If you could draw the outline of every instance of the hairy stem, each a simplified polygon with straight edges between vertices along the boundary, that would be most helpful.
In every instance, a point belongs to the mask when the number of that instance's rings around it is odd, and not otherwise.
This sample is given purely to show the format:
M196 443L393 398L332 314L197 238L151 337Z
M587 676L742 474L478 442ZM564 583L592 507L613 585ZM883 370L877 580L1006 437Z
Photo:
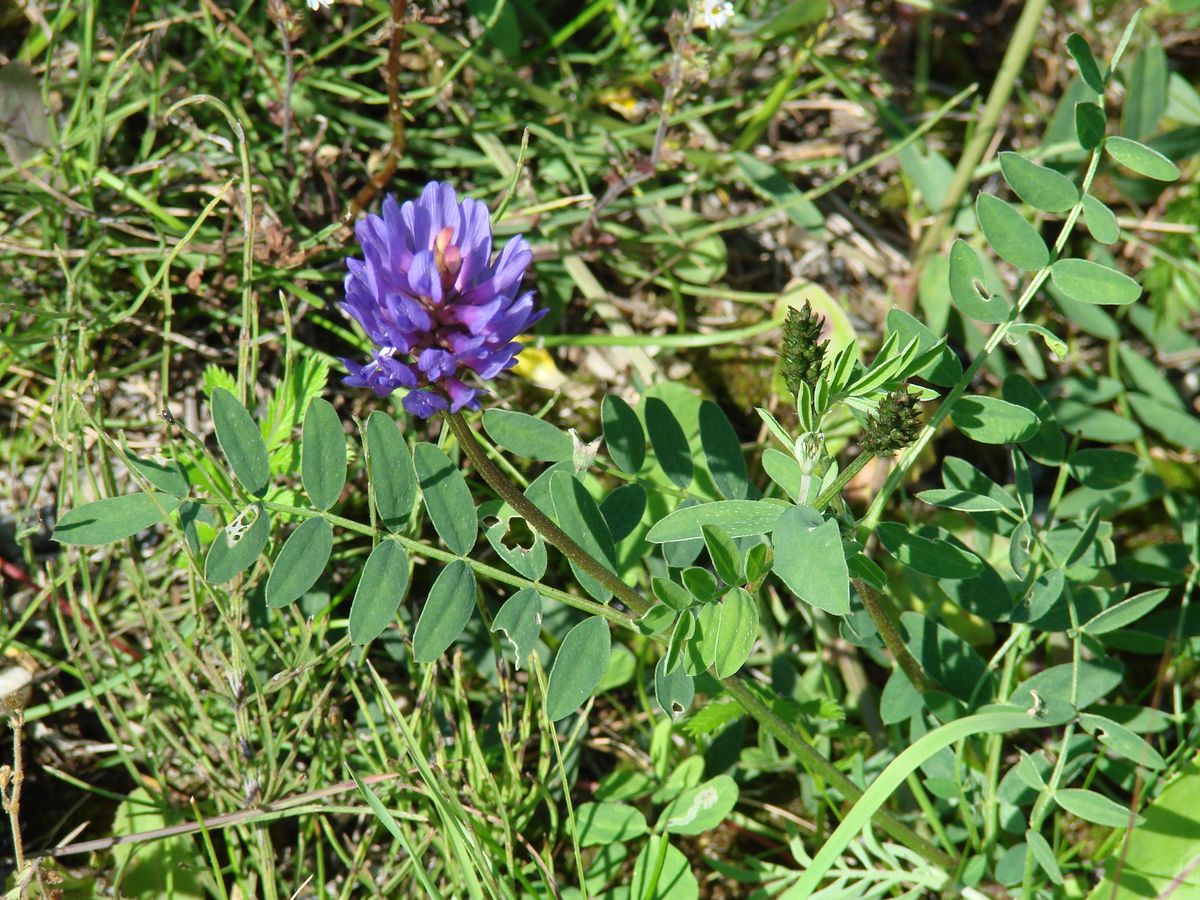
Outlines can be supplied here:
M862 579L854 578L852 582L864 605L875 624L886 646L913 686L922 694L933 687L917 660L913 656L902 639L897 626L879 594Z
M843 470L839 473L835 481L819 495L815 503L815 508L819 511L824 510L842 491L846 486L867 464L875 455L868 451L863 451Z
M632 588L592 556L531 502L499 469L487 456L470 427L460 413L448 413L446 418L461 448L485 482L551 544L575 563L582 570L602 584L640 618L651 606Z
M459 412L446 415L451 429L464 452L481 476L496 493L526 519L527 523L586 572L607 586L623 602L641 616L650 605L635 591L591 556L533 504L521 492L486 455L468 424ZM793 753L807 770L814 773L834 787L850 800L855 801L864 793L804 739L802 735L779 717L736 675L722 680L722 684L742 709ZM955 865L952 858L885 811L881 810L874 815L879 827L899 842L949 870Z

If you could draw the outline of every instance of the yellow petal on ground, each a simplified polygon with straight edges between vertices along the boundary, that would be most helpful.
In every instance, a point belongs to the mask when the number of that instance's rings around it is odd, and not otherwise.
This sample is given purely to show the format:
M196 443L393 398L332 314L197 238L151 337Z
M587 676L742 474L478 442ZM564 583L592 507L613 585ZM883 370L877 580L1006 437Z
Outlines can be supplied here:
M566 377L558 368L551 354L543 348L532 346L528 346L518 355L516 364L511 371L537 386L549 390L559 390L566 381ZM518 337L517 340L524 342L527 338Z
M610 109L630 121L635 121L644 117L647 107L645 100L634 95L628 86L601 92L600 96L603 103Z

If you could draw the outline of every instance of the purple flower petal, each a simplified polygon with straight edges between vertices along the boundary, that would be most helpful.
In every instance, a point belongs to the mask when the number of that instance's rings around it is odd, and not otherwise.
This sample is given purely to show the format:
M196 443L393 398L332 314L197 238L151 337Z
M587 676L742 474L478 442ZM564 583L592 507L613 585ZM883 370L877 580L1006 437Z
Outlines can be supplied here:
M430 250L423 250L415 255L408 273L408 283L410 292L416 297L430 300L436 306L442 304L443 298L441 275L437 268L435 254Z
M345 359L347 385L370 388L383 397L402 387L408 389L403 404L412 415L426 417L447 409L477 408L484 386L463 381L467 373L485 381L512 366L523 345L512 340L537 322L546 312L535 308L532 292L516 293L533 256L521 236L513 237L494 260L490 216L486 204L467 198L459 199L452 185L431 181L417 199L398 204L394 197L385 198L380 214L364 216L354 230L362 250L362 258L347 260L343 311L357 322L376 346L366 366Z
M445 350L430 348L421 352L418 358L417 365L420 371L432 382L438 381L452 374L455 367L455 360L453 355Z
M447 378L444 385L450 399L450 412L457 412L464 408L478 408L478 402L476 398L478 391L474 388L468 386L456 378Z
M448 401L440 395L427 390L419 389L408 392L402 402L405 409L411 414L420 418L427 418L448 408Z
M491 279L497 293L506 293L519 284L532 259L532 254L522 236L515 236L502 250L495 264Z
M472 334L480 334L486 332L500 308L502 300L498 298L488 303L477 305L459 305L454 308L454 315L456 320L467 327Z

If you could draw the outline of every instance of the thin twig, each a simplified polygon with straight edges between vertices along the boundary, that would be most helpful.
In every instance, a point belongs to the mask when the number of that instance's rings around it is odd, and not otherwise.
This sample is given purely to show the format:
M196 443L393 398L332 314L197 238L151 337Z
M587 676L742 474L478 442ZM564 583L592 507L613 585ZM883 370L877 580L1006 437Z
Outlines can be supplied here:
M20 823L20 806L22 786L24 778L23 761L23 728L24 722L23 709L12 712L9 721L14 734L13 757L13 766L10 770L0 773L0 788L3 792L3 806L9 817L13 843L16 872L20 875L25 869L25 858Z
M635 164L634 171L610 184L605 192L593 207L588 217L575 231L572 236L575 246L586 244L604 209L635 186L654 177L657 173L666 137L668 125L682 81L683 48L690 28L677 20L668 24L667 30L672 46L671 66L665 85L659 119L649 156Z
M371 202L374 197L391 179L397 170L406 145L406 135L402 101L399 85L402 43L405 34L406 0L391 0L391 30L386 71L386 84L389 103L388 110L391 133L387 156L383 166L353 198L343 217L343 223L348 223Z

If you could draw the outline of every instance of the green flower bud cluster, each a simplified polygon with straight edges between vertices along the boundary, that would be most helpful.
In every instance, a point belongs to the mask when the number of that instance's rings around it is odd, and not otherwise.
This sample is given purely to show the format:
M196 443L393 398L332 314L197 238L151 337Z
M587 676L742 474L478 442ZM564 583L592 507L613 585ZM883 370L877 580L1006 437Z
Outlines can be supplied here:
M865 433L859 442L864 451L875 456L890 456L904 449L915 441L921 429L918 398L903 386L885 396L879 403L876 412L868 416Z
M790 307L783 326L782 371L786 383L791 393L797 393L802 383L814 388L822 372L827 341L821 340L823 320L812 311L811 305L807 300L802 310Z

